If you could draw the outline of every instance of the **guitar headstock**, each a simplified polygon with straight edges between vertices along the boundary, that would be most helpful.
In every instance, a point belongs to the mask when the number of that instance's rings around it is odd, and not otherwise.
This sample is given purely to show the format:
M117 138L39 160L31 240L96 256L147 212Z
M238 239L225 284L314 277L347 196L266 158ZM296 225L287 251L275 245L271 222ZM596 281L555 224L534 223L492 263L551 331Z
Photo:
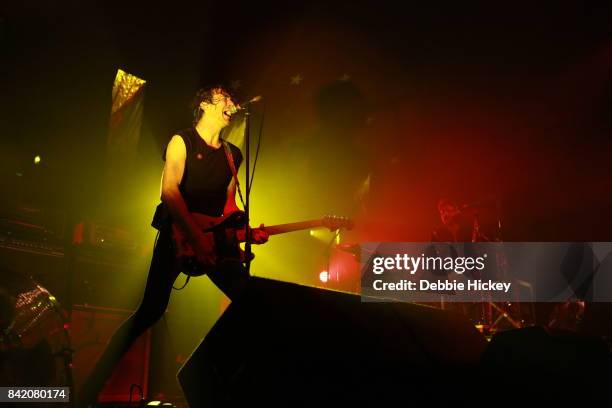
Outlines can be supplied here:
M354 227L353 221L349 218L340 216L330 215L326 215L321 221L323 226L327 228L332 231L334 231L342 228L350 230Z

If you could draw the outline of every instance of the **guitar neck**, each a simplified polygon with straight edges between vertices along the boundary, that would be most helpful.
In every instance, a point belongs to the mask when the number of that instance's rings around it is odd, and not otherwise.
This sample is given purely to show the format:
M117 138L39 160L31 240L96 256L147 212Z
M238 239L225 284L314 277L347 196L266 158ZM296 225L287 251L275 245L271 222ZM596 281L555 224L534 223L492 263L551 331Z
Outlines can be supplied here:
M264 229L270 236L273 235L314 228L319 227L323 225L321 220L310 220L308 221L297 222L293 223L281 224L270 226L265 226Z

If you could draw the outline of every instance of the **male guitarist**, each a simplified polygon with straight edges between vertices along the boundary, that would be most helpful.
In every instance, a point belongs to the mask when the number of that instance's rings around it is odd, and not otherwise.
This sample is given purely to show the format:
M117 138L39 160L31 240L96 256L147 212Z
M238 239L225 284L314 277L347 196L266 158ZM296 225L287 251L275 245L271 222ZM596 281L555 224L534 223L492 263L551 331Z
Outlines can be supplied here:
M242 158L240 150L236 146L221 140L220 131L229 124L236 107L229 92L219 85L200 90L196 96L194 127L175 134L171 139L165 152L165 164L162 176L161 191L161 203L157 210L153 224L160 231L154 250L143 298L137 310L124 322L111 339L105 351L78 396L77 408L82 408L94 403L105 382L110 376L116 364L133 342L162 316L166 309L174 282L181 270L179 260L175 254L172 233L173 227L179 229L192 248L198 263L207 264L216 264L215 270L208 270L208 276L230 299L234 299L246 285L248 274L242 263L238 259L218 261L217 257L192 213L199 213L215 217L228 214L238 209L235 199L236 185L234 172L240 165ZM262 228L252 230L252 243L259 244L266 242L269 234Z

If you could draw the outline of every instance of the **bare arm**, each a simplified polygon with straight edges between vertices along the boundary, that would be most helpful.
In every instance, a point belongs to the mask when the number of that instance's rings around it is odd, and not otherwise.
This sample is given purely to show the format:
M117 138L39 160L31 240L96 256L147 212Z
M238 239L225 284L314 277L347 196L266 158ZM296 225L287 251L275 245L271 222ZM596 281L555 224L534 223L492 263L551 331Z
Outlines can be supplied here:
M203 234L189 212L182 195L178 189L184 173L186 156L186 148L183 140L179 135L174 135L168 145L166 153L166 160L162 176L161 195L161 199L167 206L173 219L184 232L190 241L195 243L203 240Z

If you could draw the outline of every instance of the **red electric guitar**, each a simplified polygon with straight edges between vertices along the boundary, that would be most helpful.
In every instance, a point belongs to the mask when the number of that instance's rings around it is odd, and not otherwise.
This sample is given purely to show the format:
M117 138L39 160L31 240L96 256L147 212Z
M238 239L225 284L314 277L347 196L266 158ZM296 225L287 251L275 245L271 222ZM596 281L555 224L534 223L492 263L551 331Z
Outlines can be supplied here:
M244 261L244 252L239 246L239 242L244 242L246 221L244 211L235 211L225 216L215 217L197 213L191 214L204 233L205 239L212 253L216 254L216 263L202 264L196 260L195 253L182 230L176 224L172 224L172 235L175 246L176 257L181 260L182 272L190 276L199 276L205 274L223 260L237 260ZM290 232L321 227L325 227L332 231L343 228L352 229L354 223L345 217L327 216L319 220L313 220L269 226L263 228L270 236Z

